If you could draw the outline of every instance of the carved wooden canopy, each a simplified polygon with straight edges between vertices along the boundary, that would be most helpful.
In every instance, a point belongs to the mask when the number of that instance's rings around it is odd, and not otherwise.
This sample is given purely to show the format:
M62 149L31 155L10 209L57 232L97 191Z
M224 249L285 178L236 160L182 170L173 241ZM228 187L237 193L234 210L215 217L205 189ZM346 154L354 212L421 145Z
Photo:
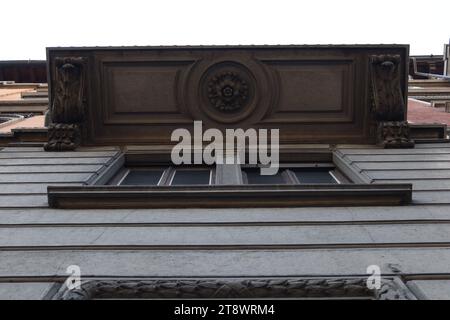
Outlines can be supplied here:
M48 150L68 150L80 145L168 144L173 130L179 128L192 129L194 120L202 120L205 128L280 128L280 143L374 143L378 142L390 146L409 144L406 111L408 45L352 45L348 46L247 46L199 47L48 48L51 101L51 118L53 123L49 128Z

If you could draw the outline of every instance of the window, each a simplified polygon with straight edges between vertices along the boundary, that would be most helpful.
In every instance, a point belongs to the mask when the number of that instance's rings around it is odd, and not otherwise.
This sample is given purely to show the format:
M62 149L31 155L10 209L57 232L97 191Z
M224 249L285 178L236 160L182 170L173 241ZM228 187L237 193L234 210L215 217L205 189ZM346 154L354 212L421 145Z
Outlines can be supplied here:
M216 169L199 166L175 166L167 167L149 166L147 167L124 167L107 183L108 185L151 186L166 186L209 185L218 184L225 185L229 183L216 178ZM235 170L240 172L242 176L242 180L236 180L236 184L261 185L302 184L334 184L351 183L333 164L283 164L275 175L262 175L260 167L240 165L225 165L228 166L236 166ZM223 169L219 166L218 170ZM216 184L216 179L219 180Z
M246 184L285 184L289 182L289 181L282 171L278 171L278 173L274 175L262 175L260 171L260 168L245 168L247 169L243 169L243 182Z
M308 154L303 152L288 154L280 166L278 173L274 175L261 175L261 168L256 166L233 164L218 164L214 166L168 166L163 164L170 163L170 155L127 153L120 156L86 186L48 186L48 200L51 207L65 208L209 208L266 207L333 206L401 205L410 203L412 196L412 184L374 184L366 183L359 173L347 167L345 162L340 160L339 156L320 151L312 154Z
M316 168L312 169L300 168L293 169L287 170L289 173L293 173L295 178L297 179L298 183L305 184L310 184L317 183L322 184L327 183L334 184L339 183L337 179L333 174L331 170L326 168Z
M111 185L144 186L172 186L195 185L210 185L214 184L214 170L206 167L160 167L151 166L147 167L124 167L106 184Z
M170 181L169 180L169 185L175 186L184 185L208 185L212 184L212 170L202 169L180 169L175 171Z
M135 169L131 170L129 168L126 173L122 180L117 183L119 185L158 185L161 181L164 170L148 170L144 169L144 170Z
M254 167L244 167L242 170L244 184L337 184L350 183L350 180L343 175L333 164L289 164L291 165L283 164L279 169L278 173L275 175L261 175L260 168Z

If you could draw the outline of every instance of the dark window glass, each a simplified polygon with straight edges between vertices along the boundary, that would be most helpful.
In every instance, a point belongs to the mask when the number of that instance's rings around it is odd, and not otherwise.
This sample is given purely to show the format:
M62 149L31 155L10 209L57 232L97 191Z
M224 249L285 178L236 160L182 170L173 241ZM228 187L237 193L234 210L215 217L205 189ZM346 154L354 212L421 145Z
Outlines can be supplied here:
M175 174L171 183L171 185L209 185L210 183L210 170L176 170Z
M328 168L320 169L315 168L313 169L308 169L291 169L295 174L297 178L301 184L336 184L337 182L331 175Z
M157 185L160 180L163 173L163 170L131 170L129 173L122 182L121 185Z
M261 175L260 168L250 168L248 169L244 169L244 171L246 175L248 184L285 184L286 182L283 178L280 170L278 173L274 175Z

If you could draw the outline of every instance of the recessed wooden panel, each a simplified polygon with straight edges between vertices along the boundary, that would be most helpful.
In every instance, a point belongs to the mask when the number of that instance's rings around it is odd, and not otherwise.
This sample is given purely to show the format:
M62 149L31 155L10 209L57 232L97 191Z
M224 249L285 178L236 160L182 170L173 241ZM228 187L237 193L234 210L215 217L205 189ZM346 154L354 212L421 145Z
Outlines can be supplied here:
M170 113L179 112L176 99L176 87L178 71L179 68L175 66L161 66L141 65L135 66L126 64L124 65L105 65L105 71L106 75L105 80L111 95L111 111L115 114L126 113L130 114L135 113L149 113L153 112Z
M343 89L349 86L348 80L345 76L349 66L335 65L325 65L325 66L310 64L293 63L289 64L273 65L279 76L280 80L280 96L278 112L325 112L329 111L336 112L341 111L345 106L344 94Z
M193 61L138 61L120 61L112 62L108 60L101 62L102 75L103 113L104 124L148 124L160 121L164 122L181 120L184 117L181 108L181 103L178 96L179 92L179 80L182 73Z
M353 94L356 89L354 74L354 60L331 61L326 60L283 60L263 61L275 74L279 84L278 101L271 111L270 116L263 119L263 123L319 123L354 123L357 116L354 112L354 106L358 97Z
M371 116L369 61L372 55L399 55L402 62L401 86L406 99L407 83L406 62L408 58L408 45L357 45L353 46L271 46L171 47L69 48L48 48L50 72L50 98L53 99L52 84L55 78L54 60L58 57L81 57L86 60L86 121L83 125L83 145L174 144L169 140L174 129L184 128L193 131L193 121L203 121L204 129L215 128L222 130L240 128L244 129L253 128L280 129L280 144L299 143L375 143L375 133Z

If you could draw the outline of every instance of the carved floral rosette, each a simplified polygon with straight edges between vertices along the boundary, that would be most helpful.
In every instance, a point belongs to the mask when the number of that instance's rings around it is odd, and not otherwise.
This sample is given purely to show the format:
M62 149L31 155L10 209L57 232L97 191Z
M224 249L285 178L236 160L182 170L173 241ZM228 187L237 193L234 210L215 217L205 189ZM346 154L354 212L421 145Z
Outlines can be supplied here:
M232 112L240 109L247 103L249 96L249 89L246 81L235 72L230 71L217 74L208 82L208 97L210 102L213 107L223 112Z

